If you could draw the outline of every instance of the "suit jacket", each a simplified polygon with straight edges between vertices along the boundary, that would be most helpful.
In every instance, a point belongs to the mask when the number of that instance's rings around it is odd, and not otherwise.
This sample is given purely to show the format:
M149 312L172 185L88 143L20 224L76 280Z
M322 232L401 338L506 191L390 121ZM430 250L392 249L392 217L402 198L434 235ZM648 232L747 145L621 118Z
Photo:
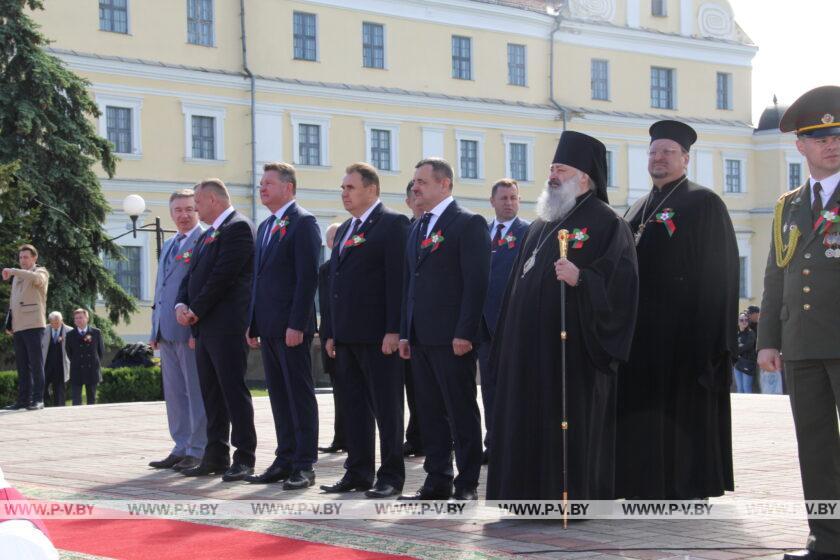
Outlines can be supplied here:
M61 362L63 370L63 376L65 382L69 380L70 370L70 361L66 351L67 338L67 334L74 329L62 323L59 331L60 341L58 345L61 355ZM52 342L52 327L48 325L44 331L44 336L42 344L45 368L47 364L47 358Z
M177 323L174 310L182 280L186 276L195 252L196 243L203 233L203 228L199 227L184 239L178 252L181 258L176 258L170 265L167 258L174 242L175 236L164 244L161 258L158 265L152 319L151 340L158 341L162 340L170 342L187 342L191 334L189 327L185 327ZM188 252L190 257L184 257Z
M785 243L790 239L791 226L796 226L801 233L790 262L785 268L778 267L775 256L775 235L771 235L771 246L764 279L764 291L758 328L757 349L775 348L781 350L785 360L827 359L840 359L840 347L837 343L837 333L840 328L840 300L837 296L837 287L840 280L840 258L828 257L825 242L833 243L836 249L840 243L840 223L834 224L828 231L830 238L814 230L811 206L811 185L807 182L800 187L783 195L777 203L782 204L781 224L783 228L782 238ZM829 211L840 208L840 189L836 189L824 210ZM774 221L774 231L778 224Z
M320 266L318 273L318 299L320 310L320 319L318 325L318 332L321 343L321 349L322 363L325 372L331 376L335 374L335 366L334 359L327 355L324 343L326 339L325 333L327 324L329 320L329 277L330 261L328 260Z
M337 343L354 344L381 344L385 333L399 333L401 313L405 251L408 219L379 203L360 227L356 234L363 242L341 248L341 243L355 218L348 219L336 232L336 241L330 261L329 320L325 330L325 338L333 338Z
M454 200L444 211L434 225L434 232L440 232L444 239L437 246L431 245L424 249L420 247L419 231L422 220L416 221L409 232L406 249L403 305L400 338L421 345L451 345L453 338L461 338L477 343L480 335L479 331L489 278L490 258L490 242L485 219L462 208Z
M254 248L254 229L250 220L235 210L224 221L211 237L206 232L197 240L195 253L191 259L189 270L182 280L176 303L185 303L200 319L192 328L193 336L244 336L248 319L248 309L253 272Z
M502 301L510 273L520 249L520 245L528 228L529 223L521 220L517 216L512 223L503 240L495 247L491 246L491 258L489 284L483 311L484 326L487 338L492 337L495 332ZM495 232L490 230L491 243ZM487 225L488 229L493 224L493 220Z
M294 202L285 210L284 219L289 221L285 227L274 232L267 245L262 246L271 217L261 223L257 235L257 244L249 311L250 333L251 337L284 338L287 327L300 331L307 335L314 335L316 329L314 300L318 282L318 267L321 244L320 230L314 216Z
M80 336L78 329L71 329L66 336L66 351L70 361L70 382L76 385L83 384L98 383L102 381L101 370L101 362L105 350L103 337L100 330L89 325L85 336Z
M19 331L36 328L46 327L46 303L49 278L49 274L46 268L36 266L33 271L18 269L13 269L13 278L6 326L14 331Z

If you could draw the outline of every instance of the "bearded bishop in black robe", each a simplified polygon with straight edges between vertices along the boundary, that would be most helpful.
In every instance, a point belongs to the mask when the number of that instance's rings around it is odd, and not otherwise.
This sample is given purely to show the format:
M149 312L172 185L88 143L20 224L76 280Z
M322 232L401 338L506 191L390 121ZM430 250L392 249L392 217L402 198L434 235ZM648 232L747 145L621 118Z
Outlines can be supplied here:
M551 178L536 207L540 218L530 225L509 280L491 353L491 368L496 368L498 382L487 486L487 499L561 499L564 488L561 343L561 314L565 312L566 328L567 472L569 499L607 499L613 497L614 471L616 362L628 359L637 303L637 270L632 235L627 225L608 205L606 190L606 158L604 145L593 137L567 130L562 136L551 169ZM558 232L561 228L569 231L568 259L559 261ZM566 278L565 305L561 299L561 275Z
M722 495L725 490L733 490L733 479L730 408L731 359L737 347L736 320L738 313L739 264L736 237L726 205L713 191L688 180L684 173L696 132L686 124L675 121L659 121L651 127L649 170L655 184L650 194L635 202L625 215L636 238L640 286L638 319L630 360L619 373L617 490L620 497L643 499L695 499Z

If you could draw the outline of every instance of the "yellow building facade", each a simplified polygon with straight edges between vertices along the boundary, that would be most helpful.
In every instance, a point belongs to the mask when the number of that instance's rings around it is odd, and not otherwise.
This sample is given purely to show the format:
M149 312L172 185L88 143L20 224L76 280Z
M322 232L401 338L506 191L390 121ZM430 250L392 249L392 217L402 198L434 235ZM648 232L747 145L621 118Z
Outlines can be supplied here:
M611 201L619 213L651 188L647 168L648 126L662 117L688 121L700 134L691 154L689 177L721 194L731 212L742 258L742 306L759 300L772 206L798 164L802 180L808 176L791 138L753 128L751 122L751 61L758 49L740 29L726 0L568 0L564 3L537 0L76 0L47 3L47 10L32 13L52 42L51 51L91 84L90 90L102 112L96 127L115 144L121 160L115 177L101 182L112 209L105 227L114 235L124 232L129 219L121 211L121 200L131 192L145 197L148 209L141 222L160 217L169 228L168 194L211 175L222 178L233 191L235 207L259 220L268 215L254 196L263 163L276 160L292 161L298 169L298 202L315 214L322 228L345 218L338 187L347 164L364 159L381 169L383 202L404 212L404 190L422 156L443 156L456 169L455 196L470 209L490 216L489 191L494 180L510 175L520 180L523 216L530 219L563 126L601 138L609 150ZM142 309L131 323L118 330L128 341L147 338L156 263L153 236L122 237L129 260L117 265L118 279L138 297Z

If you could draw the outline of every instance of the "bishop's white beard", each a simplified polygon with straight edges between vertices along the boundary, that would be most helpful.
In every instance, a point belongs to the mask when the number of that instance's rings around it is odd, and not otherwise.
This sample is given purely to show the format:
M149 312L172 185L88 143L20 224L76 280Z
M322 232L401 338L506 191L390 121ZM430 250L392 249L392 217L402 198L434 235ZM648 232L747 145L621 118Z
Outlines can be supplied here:
M575 204L579 181L579 176L566 181L560 182L559 186L552 186L551 181L547 182L544 190L538 198L536 205L536 213L538 217L547 222L553 222L559 220L571 211Z

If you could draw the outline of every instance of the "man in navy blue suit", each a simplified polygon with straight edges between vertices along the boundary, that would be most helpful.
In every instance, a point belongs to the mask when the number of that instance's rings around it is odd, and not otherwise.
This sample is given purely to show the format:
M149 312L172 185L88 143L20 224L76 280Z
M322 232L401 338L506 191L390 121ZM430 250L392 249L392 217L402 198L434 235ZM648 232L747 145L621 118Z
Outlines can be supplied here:
M405 359L411 359L417 403L422 412L420 424L426 455L424 466L427 476L423 485L410 499L477 499L477 488L482 458L481 421L476 399L476 357L474 348L478 343L483 306L489 279L490 251L486 220L461 208L452 197L453 170L450 164L441 158L427 158L416 164L413 189L418 207L425 213L411 228L406 245L404 291L400 338L400 355ZM459 476L454 476L451 453L453 440Z
M176 320L183 326L191 325L195 343L195 356L207 420L207 441L200 465L180 471L186 476L203 476L223 472L223 481L241 480L252 473L255 460L256 436L252 401L245 379L247 367L247 349L245 338L254 256L254 238L253 223L232 207L228 190L220 179L205 179L195 188L195 206L201 220L212 225L200 237L190 258L189 270L182 280L175 306ZM231 465L229 440L236 449Z
M327 352L336 358L337 395L346 418L345 435L348 451L344 477L334 484L320 487L327 493L341 493L365 489L367 497L381 499L400 494L405 478L403 454L403 372L398 353L403 281L404 255L408 218L387 208L379 201L380 181L375 168L367 163L356 163L347 167L342 183L342 203L351 216L338 230L330 261L330 282L325 336ZM382 465L375 474L375 429L378 425Z
M519 250L522 239L528 228L529 223L518 218L520 199L517 181L503 177L492 186L490 201L496 216L487 226L491 240L491 258L489 286L483 312L481 334L481 343L478 348L479 369L481 377L481 391L484 408L484 419L486 430L483 463L487 465L490 450L489 445L493 424L493 410L496 385L496 379L489 367L490 349L509 275Z
M295 203L296 175L293 165L280 162L265 164L259 191L262 204L272 212L258 227L248 335L248 345L261 350L277 439L276 458L266 472L246 479L254 483L269 483L282 481L285 490L303 489L313 485L315 478L313 467L317 459L318 412L311 369L310 347L316 330L314 301L318 279L318 264L321 245L320 232L315 217Z

